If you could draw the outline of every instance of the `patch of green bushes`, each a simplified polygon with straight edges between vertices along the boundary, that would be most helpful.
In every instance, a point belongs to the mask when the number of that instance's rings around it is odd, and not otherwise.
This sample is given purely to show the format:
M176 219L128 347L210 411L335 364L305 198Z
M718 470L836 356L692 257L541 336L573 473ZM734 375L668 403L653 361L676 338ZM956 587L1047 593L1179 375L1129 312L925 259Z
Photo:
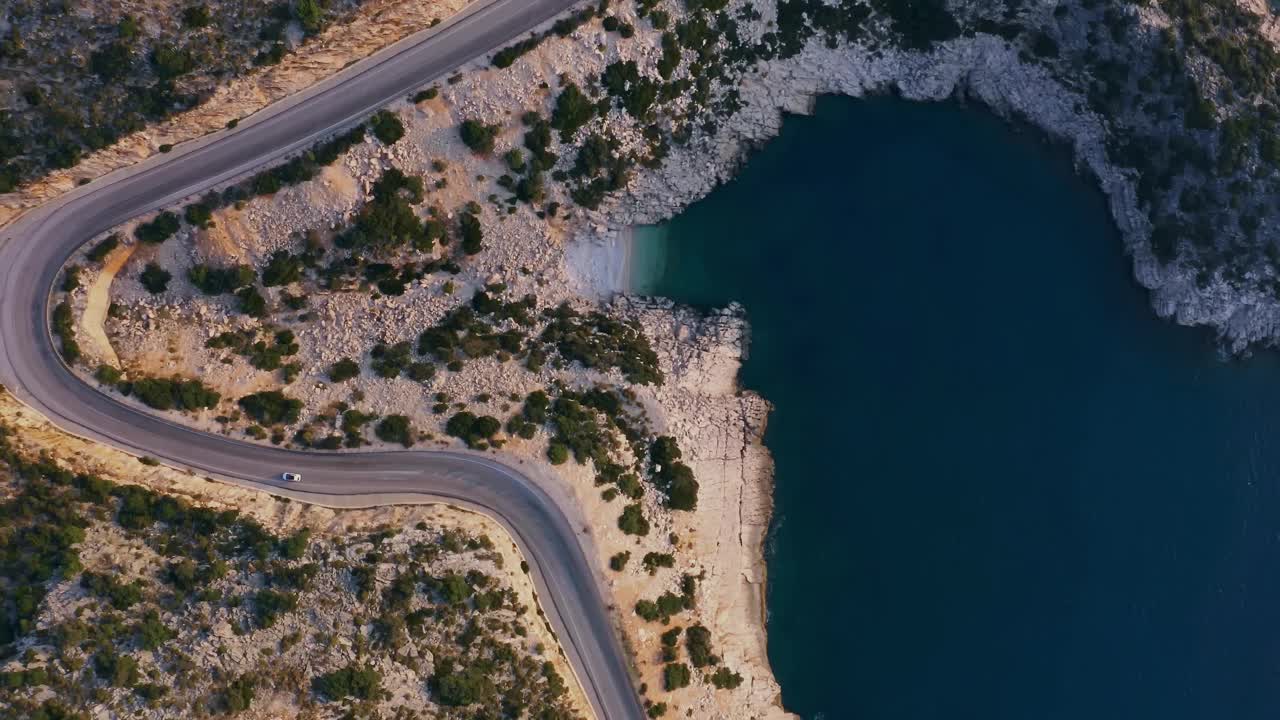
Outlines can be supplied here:
M177 215L172 212L164 211L151 221L139 224L135 229L134 235L139 241L151 244L161 244L177 233L180 227L180 221Z
M381 674L369 666L350 664L345 667L317 677L313 680L312 687L315 693L330 701L352 698L363 700L377 700L381 694Z
M489 125L473 119L468 119L463 121L459 127L459 134L464 144L473 152L479 155L487 155L493 152L497 135L500 131L500 127L496 125Z
M398 443L407 448L412 446L415 442L414 432L409 418L403 415L391 415L382 419L375 428L375 434L381 441Z
M175 410L186 412L195 412L202 409L213 409L221 400L221 394L209 388L198 380L188 380L176 376L171 378L152 378L146 377L134 380L120 390L127 391L149 407L162 411Z
M113 251L120 245L120 239L118 235L112 234L93 246L86 254L86 258L91 262L102 262Z
M287 396L278 390L269 390L248 395L239 399L238 404L250 417L265 425L284 424L293 424L297 422L303 405L301 401Z
M385 145L393 145L405 135L405 128L398 115L386 109L377 111L370 119L370 127L375 137Z

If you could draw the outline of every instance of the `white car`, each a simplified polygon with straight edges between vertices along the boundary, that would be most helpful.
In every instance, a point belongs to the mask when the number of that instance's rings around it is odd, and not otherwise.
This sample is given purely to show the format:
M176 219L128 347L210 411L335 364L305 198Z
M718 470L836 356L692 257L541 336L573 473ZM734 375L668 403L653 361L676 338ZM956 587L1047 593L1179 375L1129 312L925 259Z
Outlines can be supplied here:
M296 483L302 481L302 476L298 473L288 472L284 472L281 477L283 481L288 482Z

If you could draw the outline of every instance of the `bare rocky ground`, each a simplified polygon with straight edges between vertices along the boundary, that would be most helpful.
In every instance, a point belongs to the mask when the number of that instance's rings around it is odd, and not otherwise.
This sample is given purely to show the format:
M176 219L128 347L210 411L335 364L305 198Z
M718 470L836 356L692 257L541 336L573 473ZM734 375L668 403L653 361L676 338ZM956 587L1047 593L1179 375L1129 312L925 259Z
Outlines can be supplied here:
M0 390L0 446L25 463L56 455L64 479L11 464L1 471L0 505L5 507L6 592L22 584L13 555L41 545L18 536L37 509L65 507L84 519L74 565L61 565L13 652L0 666L0 715L28 718L46 703L88 717L199 717L228 714L250 718L459 717L464 684L442 678L487 679L466 684L486 704L504 694L512 704L555 718L590 717L589 706L540 611L518 549L500 526L484 517L441 505L384 507L372 510L330 510L206 480L66 435ZM350 667L377 676L377 691L342 699L315 687L318 678ZM178 523L165 498L177 499L183 508L208 508L214 529L196 533ZM71 476L100 478L111 495L96 496L94 484ZM194 580L184 585L179 568L190 559ZM136 498L112 487L144 490Z

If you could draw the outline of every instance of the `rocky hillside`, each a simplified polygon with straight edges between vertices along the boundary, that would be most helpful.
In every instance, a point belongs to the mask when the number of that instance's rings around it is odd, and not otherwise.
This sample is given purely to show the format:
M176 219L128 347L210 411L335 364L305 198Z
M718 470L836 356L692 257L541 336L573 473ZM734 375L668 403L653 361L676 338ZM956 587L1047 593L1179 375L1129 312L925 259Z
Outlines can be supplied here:
M411 4L388 0L301 0L272 3L240 0L206 0L202 2L61 0L53 2L13 2L0 9L0 195L21 187L34 198L10 198L1 204L19 208L48 193L30 184L52 172L62 190L134 161L167 145L220 129L270 102L310 85L411 32L432 26L457 11L467 0L438 0ZM137 136L141 130L163 127L154 143Z
M251 515L76 471L19 446L10 426L0 426L0 588L0 716L61 718L114 717L184 718L209 716L345 718L476 717L476 713L568 719L581 716L584 704L525 580L512 581L520 561L508 538L476 531L483 524L457 513L360 532L329 532L304 525L284 533L271 531Z

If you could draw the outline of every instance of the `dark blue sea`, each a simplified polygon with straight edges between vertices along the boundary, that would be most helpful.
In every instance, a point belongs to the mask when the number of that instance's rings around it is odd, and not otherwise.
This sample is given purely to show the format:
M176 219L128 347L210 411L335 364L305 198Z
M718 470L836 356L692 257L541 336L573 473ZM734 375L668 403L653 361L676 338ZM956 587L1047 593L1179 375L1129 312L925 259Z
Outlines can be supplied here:
M866 101L822 99L813 117L789 117L780 136L754 155L736 180L636 242L640 283L655 292L701 306L743 302L755 334L741 382L776 404L765 440L777 462L775 527L768 547L770 656L787 708L807 718L874 720L1275 720L1280 717L1280 366L1271 355L1227 361L1206 332L1176 326L1153 315L1094 182L1075 173L1065 151L978 108L881 98Z

